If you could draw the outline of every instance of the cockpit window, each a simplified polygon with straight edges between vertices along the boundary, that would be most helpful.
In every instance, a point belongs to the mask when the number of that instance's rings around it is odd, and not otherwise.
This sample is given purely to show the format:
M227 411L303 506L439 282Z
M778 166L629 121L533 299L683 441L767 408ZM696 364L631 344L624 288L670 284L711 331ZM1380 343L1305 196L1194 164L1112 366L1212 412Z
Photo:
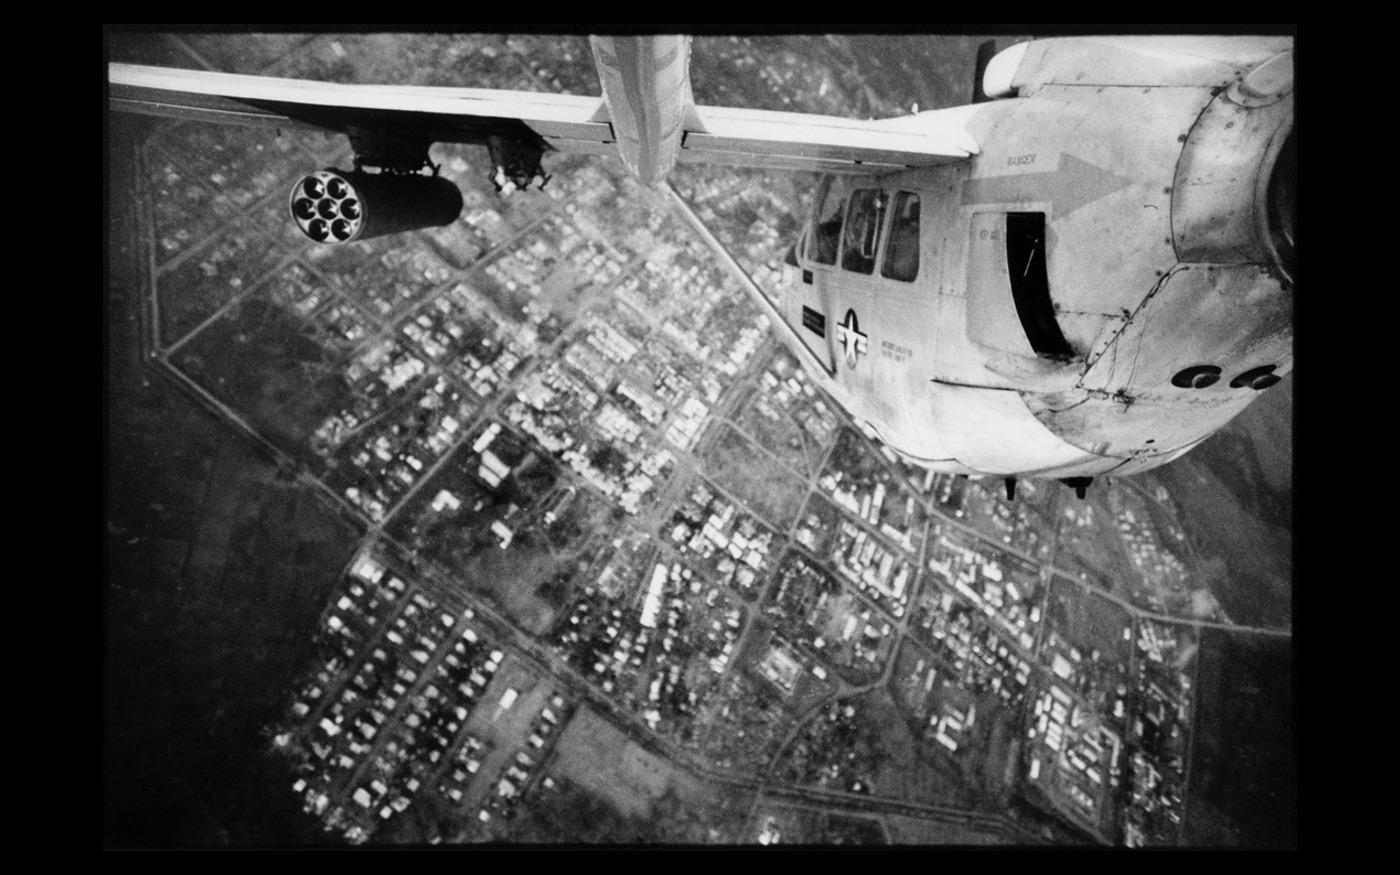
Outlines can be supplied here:
M841 234L842 220L845 212L847 188L844 182L834 177L827 177L823 185L811 235L808 239L806 254L809 259L820 264L835 265L837 249Z
M841 268L855 272L869 274L873 272L887 200L883 191L871 189L859 189L852 194L844 237Z
M918 274L920 254L919 250L920 204L919 195L909 192L898 192L895 199L894 210L882 271L882 275L888 278L908 282L913 281Z

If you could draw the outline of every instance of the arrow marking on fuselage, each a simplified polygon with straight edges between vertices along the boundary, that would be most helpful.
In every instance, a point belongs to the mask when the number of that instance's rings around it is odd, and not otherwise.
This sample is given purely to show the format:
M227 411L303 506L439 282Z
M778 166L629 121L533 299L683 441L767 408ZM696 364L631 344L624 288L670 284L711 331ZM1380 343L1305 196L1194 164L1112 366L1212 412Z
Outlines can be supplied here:
M963 185L961 202L962 206L1001 203L1051 202L1054 218L1061 218L1130 184L1132 180L1117 175L1067 153L1061 153L1058 170L1017 174L966 180Z

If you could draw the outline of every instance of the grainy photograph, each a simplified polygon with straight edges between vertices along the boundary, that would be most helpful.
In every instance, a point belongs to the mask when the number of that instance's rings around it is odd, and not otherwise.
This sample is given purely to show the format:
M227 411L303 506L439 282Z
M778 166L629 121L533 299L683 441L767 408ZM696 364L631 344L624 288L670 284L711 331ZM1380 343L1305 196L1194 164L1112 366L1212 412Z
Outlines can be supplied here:
M1143 34L730 33L196 32L105 27L103 848L653 848L916 847L1297 849L1297 766L1293 665L1293 303L1297 273L1293 29Z

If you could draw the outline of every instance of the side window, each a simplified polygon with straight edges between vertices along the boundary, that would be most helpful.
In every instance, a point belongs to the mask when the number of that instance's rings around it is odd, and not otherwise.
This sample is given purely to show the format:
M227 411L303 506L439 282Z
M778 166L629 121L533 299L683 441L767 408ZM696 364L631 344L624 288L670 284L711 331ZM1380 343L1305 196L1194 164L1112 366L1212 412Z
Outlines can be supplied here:
M918 273L920 256L920 201L917 193L899 192L895 199L893 216L881 275L888 278L908 282L914 281Z
M861 189L852 193L842 250L842 268L854 272L869 274L873 272L887 199L881 190Z
M820 196L820 202L806 250L807 257L817 264L835 265L838 244L841 236L842 220L845 212L847 188L843 181L829 176L824 182Z

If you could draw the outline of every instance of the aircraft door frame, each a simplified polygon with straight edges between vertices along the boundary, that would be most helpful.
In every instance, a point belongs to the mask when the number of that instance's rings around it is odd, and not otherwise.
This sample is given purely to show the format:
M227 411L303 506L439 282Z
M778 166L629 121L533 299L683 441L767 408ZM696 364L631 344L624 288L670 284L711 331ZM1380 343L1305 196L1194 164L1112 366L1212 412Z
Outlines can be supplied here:
M834 378L839 379L840 368L836 359L837 353L832 338L841 315L834 312L831 296L831 280L839 265L841 239L849 206L849 197L854 188L849 177L832 174L822 180L809 224L803 236L804 250L800 253L799 264L800 273L792 296L788 318L807 348ZM829 264L818 261L817 249L825 244L822 230L822 216L834 192L840 201L839 218Z

